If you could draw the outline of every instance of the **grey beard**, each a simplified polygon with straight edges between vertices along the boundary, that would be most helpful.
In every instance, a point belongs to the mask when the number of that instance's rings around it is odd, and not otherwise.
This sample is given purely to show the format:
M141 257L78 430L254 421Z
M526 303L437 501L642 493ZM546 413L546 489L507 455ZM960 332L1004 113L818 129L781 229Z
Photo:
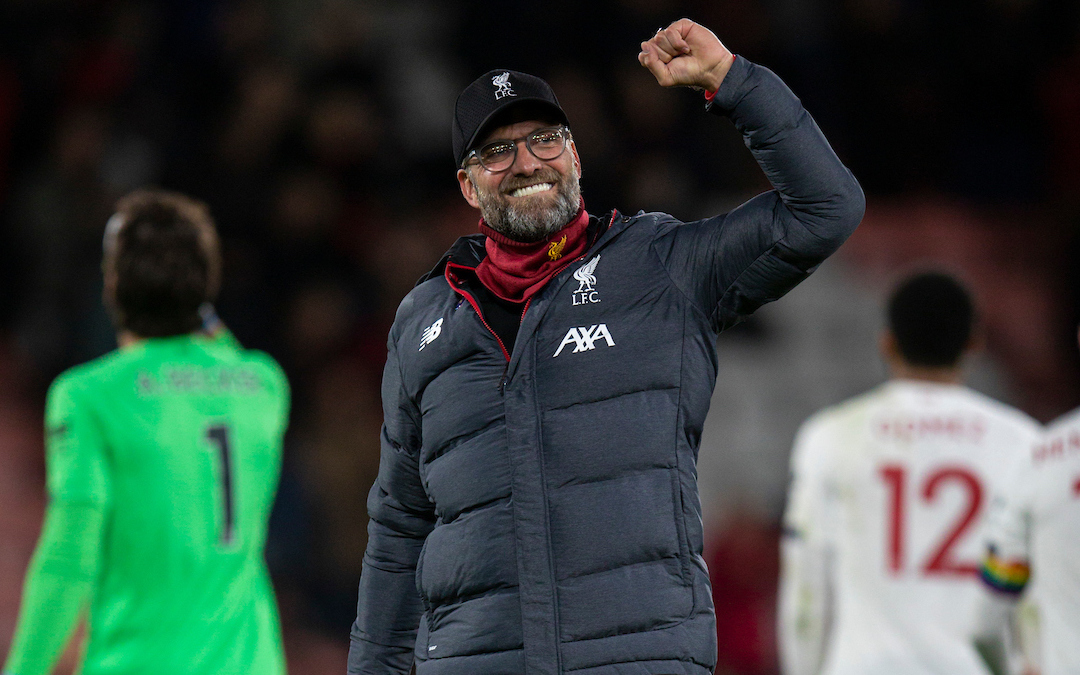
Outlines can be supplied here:
M519 207L511 205L505 196L497 192L486 193L481 191L477 192L481 215L487 225L497 232L515 241L530 243L543 240L562 229L579 212L581 198L579 181L576 172L571 172L564 180L557 183L555 187L556 195L555 203L549 208L539 208L535 205Z

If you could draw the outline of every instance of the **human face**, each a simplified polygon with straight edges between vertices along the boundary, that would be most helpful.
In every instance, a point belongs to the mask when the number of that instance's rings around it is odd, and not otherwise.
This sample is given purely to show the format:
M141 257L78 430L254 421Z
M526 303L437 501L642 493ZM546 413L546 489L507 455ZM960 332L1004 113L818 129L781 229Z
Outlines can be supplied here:
M478 209L489 227L514 240L526 242L540 241L561 229L574 217L580 207L580 161L572 138L563 153L552 160L540 160L526 148L524 140L518 140L519 147L512 165L501 172L491 172L476 164L458 170L457 176L462 193L468 203ZM549 121L529 120L501 126L491 131L478 147L499 139L522 139L538 129L552 126Z

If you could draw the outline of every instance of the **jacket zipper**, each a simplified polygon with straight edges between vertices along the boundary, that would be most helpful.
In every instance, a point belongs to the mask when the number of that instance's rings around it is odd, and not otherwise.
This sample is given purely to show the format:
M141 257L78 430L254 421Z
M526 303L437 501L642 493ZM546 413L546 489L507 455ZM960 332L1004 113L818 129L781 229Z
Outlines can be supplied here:
M475 311L478 317L486 329L494 336L507 363L503 377L500 381L500 390L502 387L502 379L505 379L505 375L510 360L510 356L506 349L502 340L486 321L478 304L472 295L455 285L451 267L460 267L449 262L446 267L444 275L450 287L467 300ZM464 269L472 269L461 266Z
M501 393L508 383L507 373L508 373L509 360L505 363L502 377L500 381L499 389ZM519 319L519 326L523 323L526 312L531 303L532 298L530 296L526 301Z

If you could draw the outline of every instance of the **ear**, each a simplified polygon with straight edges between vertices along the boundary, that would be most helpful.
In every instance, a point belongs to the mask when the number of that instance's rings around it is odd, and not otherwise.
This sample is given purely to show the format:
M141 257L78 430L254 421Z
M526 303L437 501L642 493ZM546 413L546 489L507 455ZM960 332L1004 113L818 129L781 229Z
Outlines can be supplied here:
M457 178L461 192L466 201L474 208L479 209L479 201L476 192L476 188L470 177L468 172L463 168L459 168L457 172Z
M115 262L112 255L108 253L102 258L101 269L103 282L102 295L103 299L107 305L112 302L115 297L117 282L117 275L115 271Z
M570 138L570 147L572 154L573 162L577 175L578 179L580 179L582 174L582 170L580 158L574 141Z
M123 320L116 298L117 276L113 266L107 258L103 262L102 266L103 276L102 299L103 304L114 326L119 327Z
M984 330L977 324L973 329L964 350L964 355L972 353L976 353L984 350L986 346L986 336Z
M891 363L899 357L899 348L894 334L890 330L886 329L881 332L878 342L879 351L884 360L888 363Z

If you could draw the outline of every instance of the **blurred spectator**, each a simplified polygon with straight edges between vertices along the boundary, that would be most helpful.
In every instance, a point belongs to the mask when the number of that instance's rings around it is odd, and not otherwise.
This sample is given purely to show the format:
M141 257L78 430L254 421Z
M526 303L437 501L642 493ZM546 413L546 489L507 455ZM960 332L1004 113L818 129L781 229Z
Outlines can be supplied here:
M28 292L21 303L18 334L20 346L33 362L43 378L50 378L70 364L104 352L112 346L111 330L100 303L100 245L104 224L117 195L103 183L101 171L109 140L110 120L108 113L99 107L77 107L62 117L55 132L50 155L26 173L17 191L14 204L13 229L29 259Z
M726 524L706 550L717 620L718 642L718 662L716 671L717 675L774 675L779 672L776 651L776 614L775 601L779 568L779 528L773 521L765 519L752 510L737 509L729 517Z
M355 590L367 541L366 503L368 491L378 472L381 407L377 386L379 373L354 359L339 359L328 363L320 370L310 394L310 408L305 419L298 420L296 430L296 468L303 487L311 502L314 531L311 567L305 570L309 587L321 603L324 626L344 635L355 616Z

